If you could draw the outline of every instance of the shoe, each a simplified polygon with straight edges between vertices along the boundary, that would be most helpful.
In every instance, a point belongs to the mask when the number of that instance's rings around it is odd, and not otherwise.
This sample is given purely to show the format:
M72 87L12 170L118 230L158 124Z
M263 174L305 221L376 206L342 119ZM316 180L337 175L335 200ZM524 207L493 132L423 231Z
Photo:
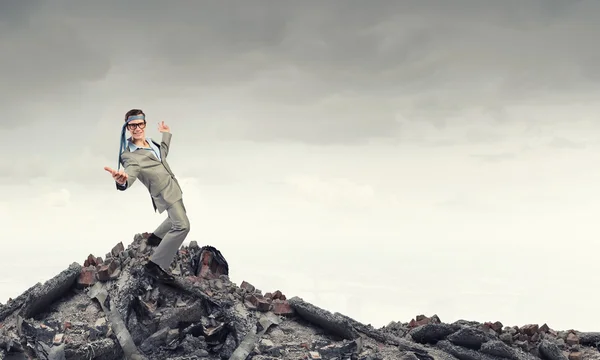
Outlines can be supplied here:
M158 246L162 240L163 239L157 236L153 233L151 233L147 238L147 244L151 246Z
M148 275L158 281L165 283L175 283L175 277L164 270L158 265L152 261L148 261L144 266L144 268Z

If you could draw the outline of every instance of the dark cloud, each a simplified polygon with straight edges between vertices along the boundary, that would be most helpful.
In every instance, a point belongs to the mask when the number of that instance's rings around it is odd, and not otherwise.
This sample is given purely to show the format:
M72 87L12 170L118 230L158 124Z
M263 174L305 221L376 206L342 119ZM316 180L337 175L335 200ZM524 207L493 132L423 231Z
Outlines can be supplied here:
M478 107L505 120L504 108L510 105L541 101L553 93L553 101L567 101L581 94L597 91L599 78L595 69L600 58L600 50L595 45L600 26L593 15L600 10L599 2L544 0L527 1L442 1L331 1L327 2L269 1L170 2L161 1L111 1L98 2L59 1L50 3L32 3L18 7L11 5L0 20L4 31L0 45L7 55L0 58L0 68L6 81L0 87L0 105L15 111L31 109L39 102L65 104L91 99L80 96L108 75L126 69L127 78L158 99L174 93L176 88L201 90L229 97L228 109L216 114L222 136L240 137L256 140L290 139L322 143L358 141L371 137L393 137L399 132L398 125L393 119L399 109L409 121L432 121L440 128L467 109ZM107 91L101 101L115 101L119 95ZM13 16L24 19L27 27L5 19Z
M92 43L86 41L78 35L78 29L59 18L42 15L40 2L12 2L9 4L3 3L0 12L4 14L0 18L0 48L3 49L0 58L0 107L4 116L1 124L5 126L14 126L46 118L39 107L62 105L66 108L72 108L76 105L86 82L91 82L103 78L110 68L110 54L103 54L96 51Z

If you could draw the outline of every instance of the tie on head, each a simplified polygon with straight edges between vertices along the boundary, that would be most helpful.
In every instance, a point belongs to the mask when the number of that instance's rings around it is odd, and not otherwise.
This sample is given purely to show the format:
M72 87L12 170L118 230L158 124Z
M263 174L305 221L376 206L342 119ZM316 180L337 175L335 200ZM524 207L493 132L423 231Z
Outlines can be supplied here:
M142 119L145 120L145 115L141 114L139 115L134 115L130 116L126 119L121 132L120 147L118 161L118 170L120 170L121 162L121 157L126 147L126 140L125 136L126 128L128 123L134 120Z

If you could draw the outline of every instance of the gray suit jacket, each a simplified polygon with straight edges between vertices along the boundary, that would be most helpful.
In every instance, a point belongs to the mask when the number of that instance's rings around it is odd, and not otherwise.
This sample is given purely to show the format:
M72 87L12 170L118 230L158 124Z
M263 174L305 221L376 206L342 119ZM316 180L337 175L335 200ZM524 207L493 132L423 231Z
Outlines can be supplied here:
M160 213L164 212L167 208L182 198L182 190L176 178L166 160L169 150L170 142L172 134L168 132L162 132L162 140L160 144L153 141L159 148L162 161L157 158L151 150L138 149L132 152L126 147L121 157L121 162L128 177L127 183L122 186L116 184L117 189L123 191L131 187L137 178L144 184L150 193L154 209Z

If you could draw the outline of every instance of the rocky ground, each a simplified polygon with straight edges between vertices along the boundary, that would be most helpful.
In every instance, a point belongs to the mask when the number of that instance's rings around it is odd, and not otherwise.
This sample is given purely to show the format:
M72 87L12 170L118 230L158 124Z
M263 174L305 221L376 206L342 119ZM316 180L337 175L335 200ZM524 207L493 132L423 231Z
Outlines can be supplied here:
M178 281L171 285L160 284L147 277L140 269L154 249L146 245L145 234L138 234L126 249L120 242L103 258L91 255L81 264L75 263L43 284L39 283L0 307L0 359L31 359L54 360L81 359L153 359L189 360L200 359L265 360L269 359L452 360L600 360L600 332L556 331L545 325L504 326L499 322L484 322L459 321L450 324L444 323L435 315L428 317L420 315L406 323L393 322L379 329L358 322L346 316L321 309L296 297L288 298L279 291L263 292L244 280L239 286L228 280L228 263L218 250L210 246L200 247L194 242L180 250L170 269Z

